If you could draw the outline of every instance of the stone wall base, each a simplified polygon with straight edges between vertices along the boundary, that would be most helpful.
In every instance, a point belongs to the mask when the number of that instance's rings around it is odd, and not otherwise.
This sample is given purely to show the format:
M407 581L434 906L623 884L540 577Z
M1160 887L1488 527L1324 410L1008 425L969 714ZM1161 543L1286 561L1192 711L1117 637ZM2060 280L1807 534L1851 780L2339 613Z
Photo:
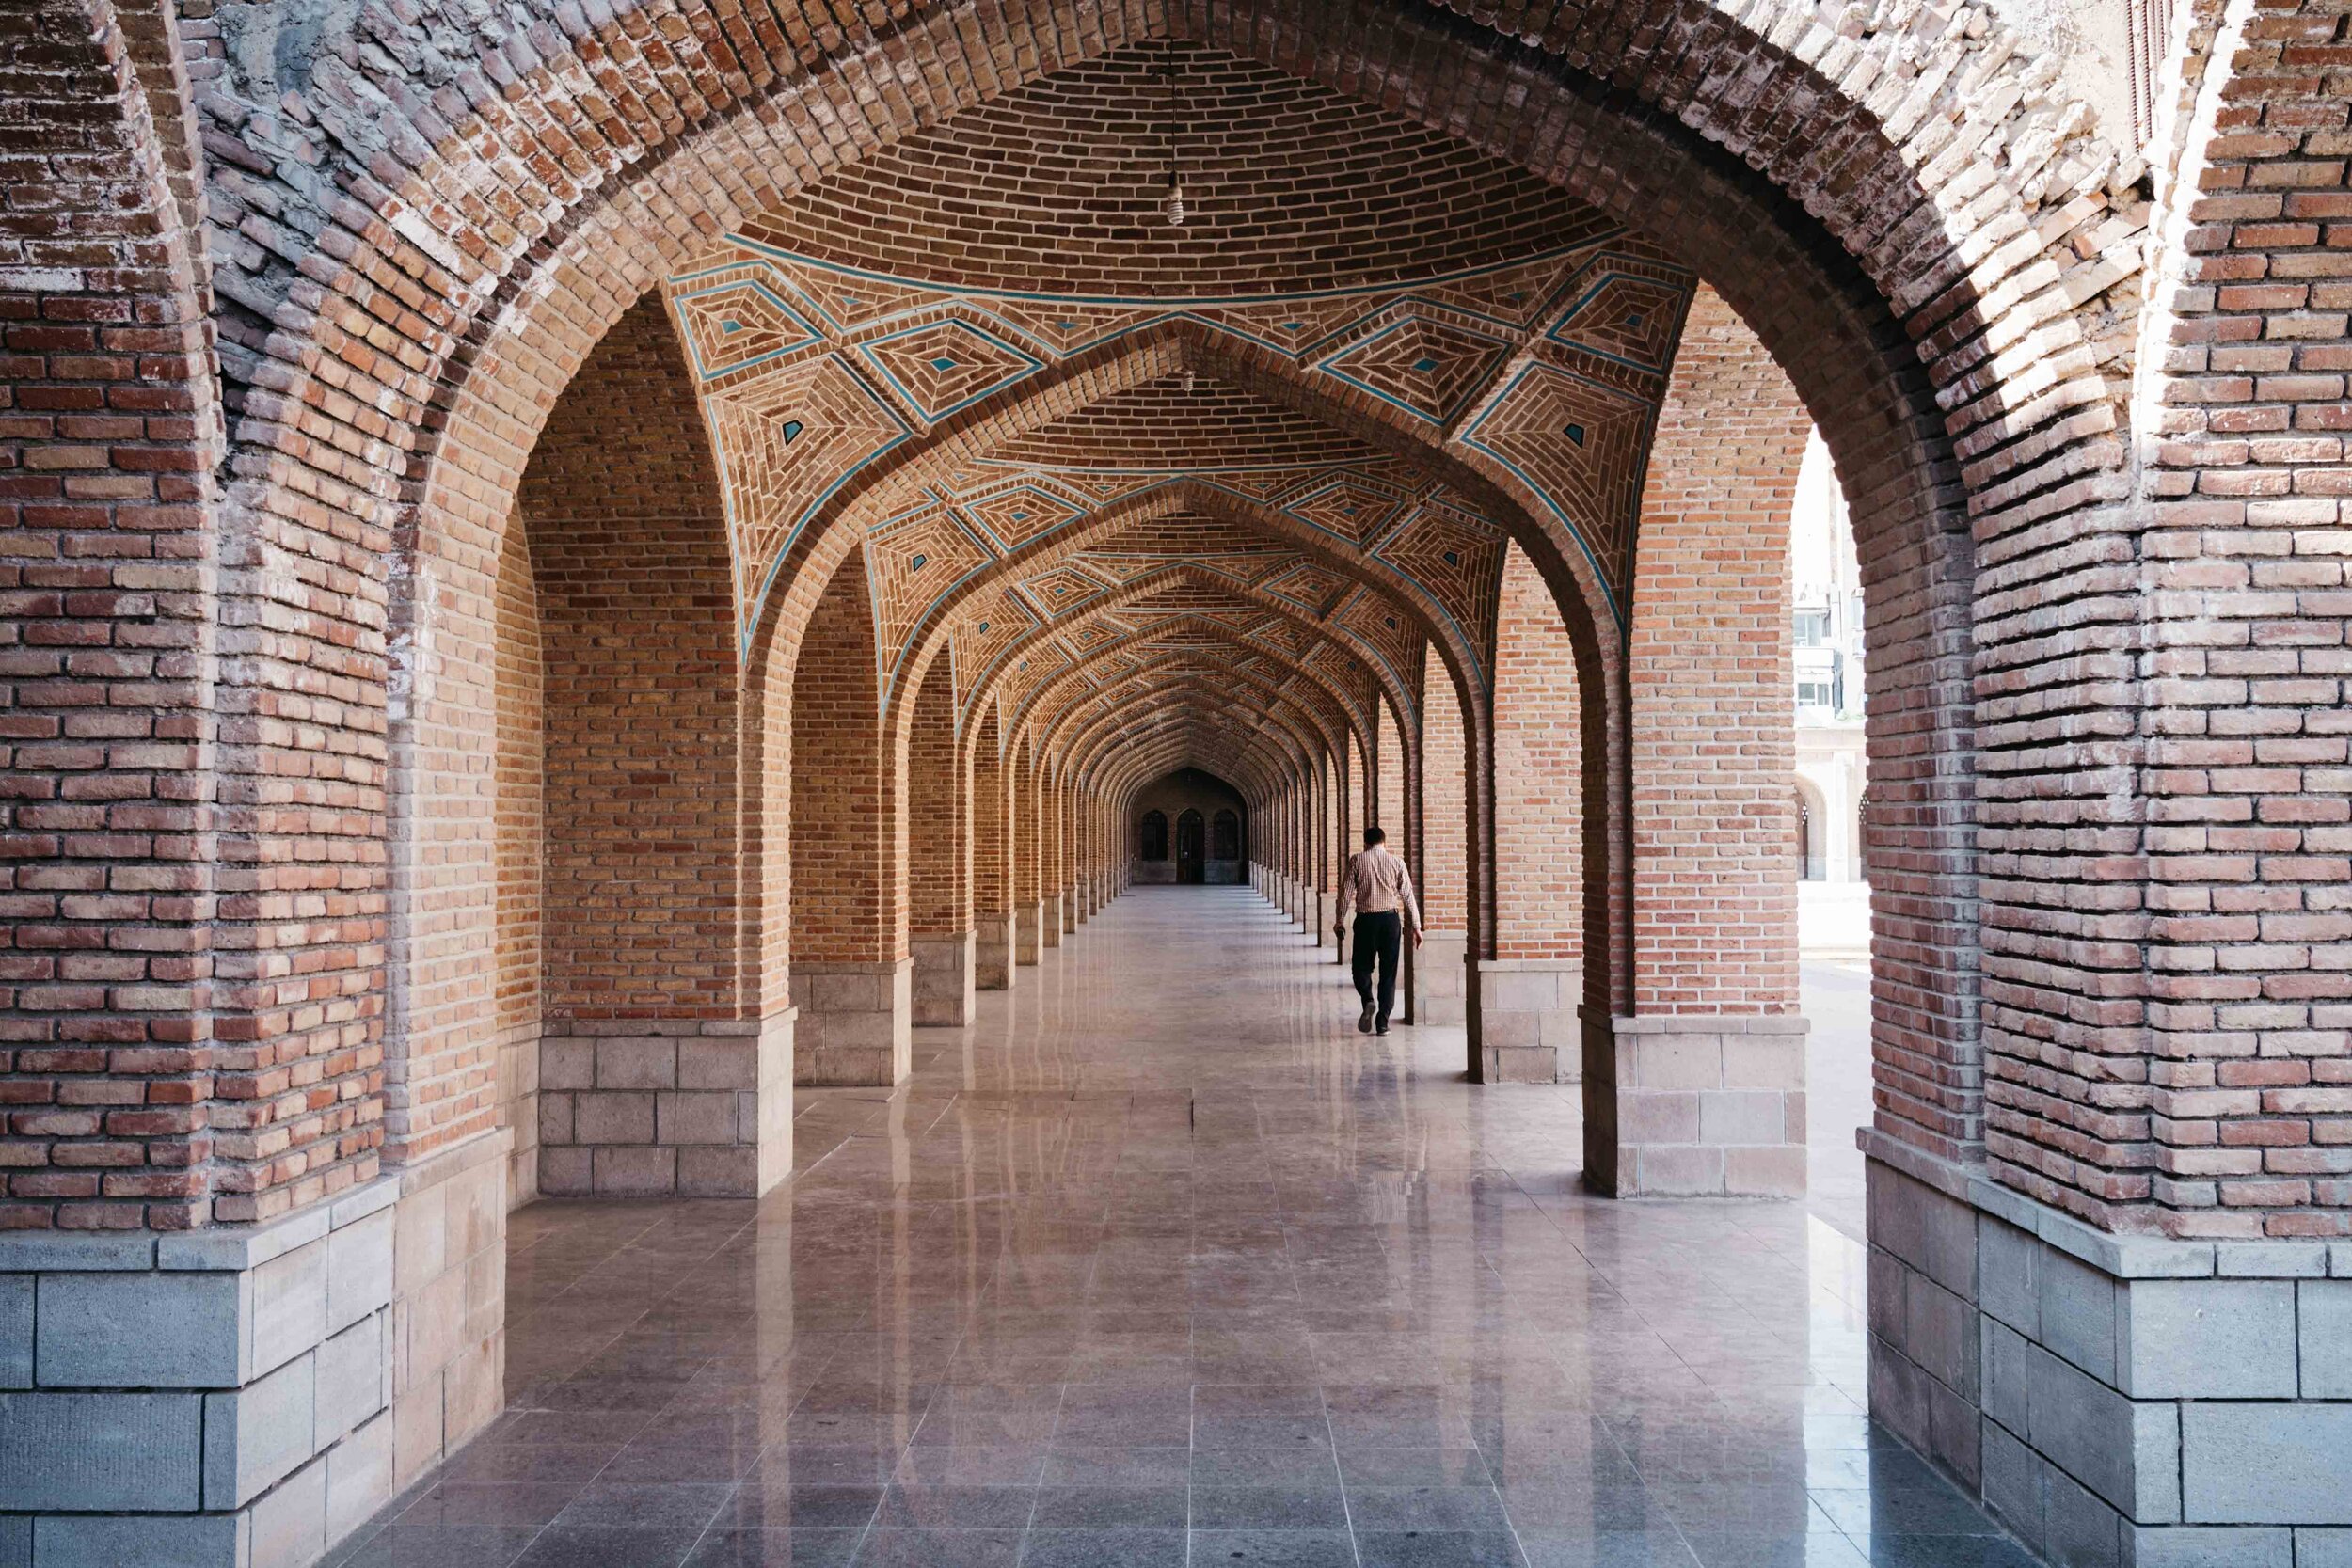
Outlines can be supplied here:
M757 1196L789 1172L795 1015L788 1009L763 1021L593 1021L570 1022L540 1038L537 1191L564 1196Z
M1579 1008L1583 1036L1586 1180L1601 1192L1617 1196L1719 1196L1793 1197L1804 1195L1806 1180L1804 1064L1807 1022L1789 1015L1672 1015L1616 1017Z
M0 1237L0 1562L55 1568L305 1568L488 1422L502 1405L507 1135L492 1132L278 1221L177 1234L25 1233Z
M806 1086L894 1085L911 1075L914 958L910 957L882 963L794 963L790 986L798 1005L793 1083Z
M972 1022L977 986L976 932L968 931L951 935L919 935L913 938L912 1018L917 1026L964 1026Z
M1867 1130L1871 1414L1963 1483L2031 1549L2053 1562L2094 1568L2291 1568L2352 1563L2352 1243L2318 1242L2189 1243L2107 1234L1990 1182L1979 1172L1922 1154Z
M976 916L974 967L976 990L1008 990L1013 988L1015 973L1015 920L1011 913L994 914L983 913Z
M1471 1072L1483 1083L1575 1083L1582 1077L1582 1030L1579 1016L1583 980L1581 962L1574 959L1534 958L1469 960L1465 957L1460 971L1467 996L1466 1020L1470 1025ZM1437 986L1440 960L1432 957L1438 943L1434 936L1422 956L1430 964L1430 987Z

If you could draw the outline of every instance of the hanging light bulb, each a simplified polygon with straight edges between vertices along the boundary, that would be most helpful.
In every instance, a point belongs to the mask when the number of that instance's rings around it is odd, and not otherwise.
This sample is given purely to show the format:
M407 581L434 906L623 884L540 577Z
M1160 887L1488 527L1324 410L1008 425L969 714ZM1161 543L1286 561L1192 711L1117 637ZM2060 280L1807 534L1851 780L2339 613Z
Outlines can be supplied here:
M1170 168L1165 210L1167 220L1171 226L1182 226L1186 222L1187 214L1184 191L1179 176Z

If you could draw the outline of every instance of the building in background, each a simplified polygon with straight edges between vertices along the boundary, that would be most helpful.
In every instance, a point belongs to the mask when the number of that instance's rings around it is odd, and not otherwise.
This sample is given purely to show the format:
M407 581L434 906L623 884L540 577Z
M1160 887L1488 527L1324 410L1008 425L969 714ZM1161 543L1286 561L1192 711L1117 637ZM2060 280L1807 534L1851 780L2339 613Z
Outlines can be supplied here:
M1852 526L1825 446L1817 430L1804 454L1790 522L1794 716L1796 732L1795 831L1800 869L1800 944L1810 956L1864 955L1868 942L1867 871L1861 827L1867 801L1863 718L1865 705L1863 599Z

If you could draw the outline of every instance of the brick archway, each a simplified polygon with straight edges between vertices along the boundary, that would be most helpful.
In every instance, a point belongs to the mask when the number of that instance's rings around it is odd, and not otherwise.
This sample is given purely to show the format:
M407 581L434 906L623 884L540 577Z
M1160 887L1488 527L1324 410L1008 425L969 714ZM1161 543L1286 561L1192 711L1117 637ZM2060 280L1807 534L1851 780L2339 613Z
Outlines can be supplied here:
M1642 215L1700 261L1711 254L1720 263L1732 253L1723 231L1710 243L1697 227L1720 224L1724 214L1756 214L1756 222L1730 222L1728 230L1763 237L1766 264L1752 266L1748 287L1735 301L1777 341L1852 342L1859 353L1813 355L1807 396L1853 476L1849 483L1873 499L1876 510L1946 542L1941 546L1889 544L1886 559L1907 561L1906 570L1927 570L1925 562L1951 553L1952 533L1929 526L1928 518L1953 519L1958 497L1933 455L1936 440L1919 434L1920 382L1891 345L1892 335L1867 324L1871 310L1856 302L1856 280L1805 252L1807 241L1784 238L1796 220L1784 214L1774 220L1768 201L1740 177L1713 167L1674 131L1656 123L1620 123L1577 101L1563 79L1535 73L1535 98L1553 118L1548 123L1531 107L1525 136L1514 131L1493 138L1525 166L1568 173L1579 192ZM560 348L542 353L567 336L550 329L560 311L579 321L578 307L600 296L612 304L586 311L589 331L569 335L573 354L582 352L598 325L658 273L663 254L680 255L679 229L660 213L675 211L679 178L699 157L702 167L720 170L741 143L730 140L723 152L714 135L700 138L714 145L690 149L686 143L633 191L616 188L607 208L614 223L597 230L592 245L584 226L570 239L555 241L537 275L557 281L548 291L519 290L504 297L495 326L483 315L482 351L447 361L453 366L499 365L512 377L520 366L536 366L542 386L569 374ZM500 446L528 441L532 396L515 384L520 401L484 396L491 388L468 378L469 389L453 396L435 450L446 455L425 466L426 473L496 472L476 460ZM1926 297L1926 280L1937 277L1931 258L1945 253L1932 245L1902 252L1919 270L1914 278L1899 274L1891 249L1873 251L1867 270L1885 280L1876 293L1909 309ZM1965 601L1964 582L1927 591L1920 614L1923 638L1947 641ZM1671 202L1646 199L1657 193L1624 182L1603 189L1590 170L1608 166L1621 182L1638 166L1681 181L1682 198ZM1982 325L1941 293L1931 309L1954 350L1979 340ZM331 445L294 435L296 425L282 421L249 426L250 440L286 445L297 458L306 451L325 461ZM1474 55L1452 87L1455 93L1527 71ZM1830 363L1876 367L1878 393L1818 382ZM472 503L452 485L427 481L422 512L443 506L451 516L465 515ZM253 516L299 514L298 506L275 506L249 481L238 499ZM405 249L426 273L434 269L424 251L397 237L417 228L409 221L375 237L388 248ZM1416 111L1442 122L1450 95L1437 91ZM1638 145L1655 160L1609 159L1606 151ZM639 238L615 245L622 212L629 212ZM1710 210L1705 218L1692 210L1688 192L1702 192ZM708 188L743 194L741 184L720 178ZM320 322L321 329L348 338L348 324ZM1337 77L1340 62L1326 59L1317 73ZM1573 144L1582 160L1572 166L1560 162ZM1758 293L1761 279L1774 279L1778 293ZM299 394L272 405L290 410L302 403ZM1916 222L1911 231L1897 224L1886 232L1916 237ZM1547 141L1531 135L1534 126L1550 125ZM1931 210L1923 200L1903 209L1913 214ZM1943 755L1965 749L1960 741L1947 741ZM1279 40L1281 29L1269 26L1262 36ZM1613 886L1615 877L1600 875L1594 883ZM1998 465L1982 470L1988 483L1997 474ZM1849 223L1842 231L1858 236L1864 230ZM331 347L320 366L340 358ZM750 211L751 202L739 199L735 211ZM1930 770L1948 781L1950 768ZM1754 264L1756 255L1743 251L1741 260ZM280 464L278 471L291 477L296 470ZM1753 147L1744 136L1725 137ZM453 221L463 207L451 206Z

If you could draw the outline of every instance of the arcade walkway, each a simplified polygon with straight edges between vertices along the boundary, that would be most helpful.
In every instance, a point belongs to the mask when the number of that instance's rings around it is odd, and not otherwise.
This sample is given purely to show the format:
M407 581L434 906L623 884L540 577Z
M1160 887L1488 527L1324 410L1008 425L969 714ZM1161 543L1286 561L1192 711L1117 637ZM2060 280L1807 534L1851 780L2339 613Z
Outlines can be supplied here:
M762 1203L539 1203L515 1214L509 1251L508 1414L338 1560L348 1568L589 1568L1240 1564L1572 1568L2007 1568L2031 1561L1865 1418L1862 1249L1793 1205L1604 1202L1580 1194L1574 1088L1470 1088L1459 1081L1460 1032L1402 1028L1383 1041L1357 1035L1342 974L1248 889L1135 890L983 1006L972 1029L920 1031L911 1086L801 1094L797 1180Z

